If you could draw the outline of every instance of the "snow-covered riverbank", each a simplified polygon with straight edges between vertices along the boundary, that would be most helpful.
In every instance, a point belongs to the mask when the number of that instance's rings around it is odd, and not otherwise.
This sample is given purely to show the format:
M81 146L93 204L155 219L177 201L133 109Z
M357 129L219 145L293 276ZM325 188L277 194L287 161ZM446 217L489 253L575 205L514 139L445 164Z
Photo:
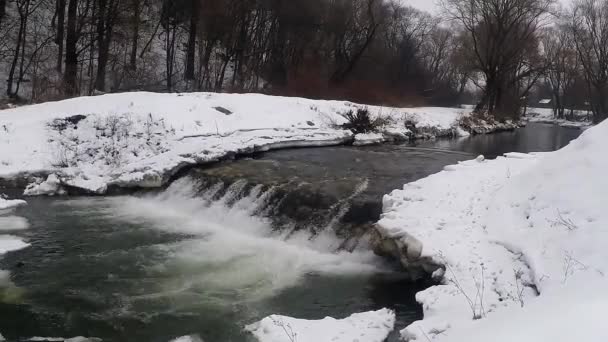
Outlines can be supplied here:
M587 131L578 139L560 151L542 154L512 154L488 162L482 158L447 167L440 173L407 185L385 197L383 218L378 222L378 230L384 239L381 245L385 251L399 257L405 267L432 272L443 283L419 293L416 299L423 305L424 318L401 331L404 338L419 341L573 341L607 341L608 336L601 319L608 310L608 298L606 294L608 265L608 215L605 207L608 200L608 181L605 175L608 165L604 150L608 142L608 121Z
M125 93L93 97L85 97L0 111L0 178L8 179L29 177L33 183L25 193L31 195L40 195L60 191L61 186L74 187L93 193L105 193L109 187L159 187L181 168L188 165L210 163L239 154L289 147L334 145L352 143L362 145L397 138L406 139L413 135L405 126L406 120L415 122L417 128L440 132L454 130L458 118L464 111L450 108L413 108L404 109L367 106L373 116L387 118L378 133L355 136L339 126L347 122L342 114L364 106L342 101L318 101L299 98L274 97L255 94L214 94L210 93L184 94Z
M550 123L565 127L584 129L590 128L593 124L589 117L589 113L578 111L574 113L574 114L577 119L576 121L555 118L553 110L550 108L528 108L525 117L526 120L530 122L545 123Z

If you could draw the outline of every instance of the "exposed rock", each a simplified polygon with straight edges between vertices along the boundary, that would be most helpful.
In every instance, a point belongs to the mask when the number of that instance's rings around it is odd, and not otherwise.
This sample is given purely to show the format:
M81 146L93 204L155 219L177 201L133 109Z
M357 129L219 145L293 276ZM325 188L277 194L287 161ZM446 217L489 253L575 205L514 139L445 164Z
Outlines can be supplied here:
M219 112L220 112L226 115L232 115L233 113L233 112L225 108L220 106L215 106L217 107L212 107Z

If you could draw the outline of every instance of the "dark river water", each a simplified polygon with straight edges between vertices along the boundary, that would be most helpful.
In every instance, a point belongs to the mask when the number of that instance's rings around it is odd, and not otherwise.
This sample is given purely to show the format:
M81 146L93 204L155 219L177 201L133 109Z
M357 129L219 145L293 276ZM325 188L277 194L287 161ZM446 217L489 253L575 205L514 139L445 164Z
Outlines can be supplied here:
M398 330L422 316L413 296L425 285L410 282L391 264L373 255L363 242L351 252L336 252L342 241L331 229L317 229L315 235L306 230L278 229L269 209L281 204L269 205L277 184L297 183L296 188L339 198L348 193L348 205L357 208L353 222L367 215L373 221L377 212L355 203L360 196L365 203L377 202L383 193L441 170L444 166L482 154L492 157L508 152L550 151L560 148L579 135L581 131L542 124L534 124L516 131L462 139L422 142L415 144L287 150L267 153L254 159L238 161L204 170L196 170L161 193L133 196L92 198L30 198L27 205L15 213L27 219L31 227L19 233L32 245L28 248L7 254L0 261L0 269L10 271L10 281L0 284L0 333L9 340L19 340L33 336L64 337L82 336L97 337L107 341L167 341L180 336L195 334L207 341L252 341L242 327L273 313L317 320L326 316L341 318L353 313L387 307L396 310ZM202 186L200 180L207 177L244 179L253 184L265 184L244 189L243 183L235 182L230 186ZM289 207L305 207L300 201ZM350 214L338 210L344 220Z

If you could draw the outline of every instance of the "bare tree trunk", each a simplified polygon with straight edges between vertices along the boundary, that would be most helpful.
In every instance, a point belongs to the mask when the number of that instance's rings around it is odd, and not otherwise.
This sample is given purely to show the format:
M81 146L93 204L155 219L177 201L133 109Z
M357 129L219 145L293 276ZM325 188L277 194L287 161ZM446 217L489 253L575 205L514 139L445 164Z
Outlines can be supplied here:
M6 14L6 0L0 0L0 23L1 23Z
M106 84L106 72L109 55L109 48L111 43L113 30L113 18L115 14L114 7L114 0L99 0L99 10L96 28L97 30L97 42L98 48L97 65L97 69L95 85L95 89L102 92L105 92Z
M78 64L77 41L78 41L77 24L77 14L78 0L69 0L68 4L67 29L66 35L65 54L64 90L66 95L70 96L74 96L78 94L77 82Z
M166 29L166 77L166 81L167 91L171 92L173 89L173 74L175 55L175 45L177 33L178 25L175 23L168 23Z
M18 3L19 21L19 28L12 61L7 80L7 96L10 98L16 98L18 90L13 91L13 87L17 65L21 57L21 63L20 70L22 70L24 49L27 30L27 25L30 0L26 0L22 3Z
M64 37L65 27L64 29L65 21L65 14L66 0L57 0L56 4L57 8L56 7L57 17L57 29L55 42L58 48L56 69L61 74L63 67Z
M132 37L129 67L132 71L137 69L137 55L139 39L139 29L140 23L141 9L140 0L133 0L133 16L132 20L133 28L133 33Z
M191 0L191 5L190 10L192 11L190 15L189 37L188 39L186 60L185 77L186 80L195 80L195 57L196 45L197 29L199 18L199 8L198 6L199 0Z

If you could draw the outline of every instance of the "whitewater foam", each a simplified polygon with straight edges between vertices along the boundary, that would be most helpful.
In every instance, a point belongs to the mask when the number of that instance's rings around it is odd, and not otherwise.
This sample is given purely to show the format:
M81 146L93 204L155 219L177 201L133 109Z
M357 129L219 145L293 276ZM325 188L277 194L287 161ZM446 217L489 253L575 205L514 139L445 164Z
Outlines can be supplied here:
M164 265L160 265L162 271L172 273L171 284L167 285L167 291L193 289L223 293L227 290L233 296L236 292L241 299L255 299L272 294L279 290L297 284L305 274L321 273L347 276L383 271L381 261L369 250L358 250L353 252L335 251L342 241L328 228L320 234L312 234L307 231L296 231L276 229L268 219L255 215L265 208L273 190L263 191L262 187L254 187L245 193L246 182L235 182L220 196L222 186L213 186L204 191L197 191L201 186L189 177L176 182L160 194L141 198L129 197L110 198L112 210L119 220L142 224L151 229L192 236L187 240L168 246L169 257ZM181 279L179 286L174 279Z

